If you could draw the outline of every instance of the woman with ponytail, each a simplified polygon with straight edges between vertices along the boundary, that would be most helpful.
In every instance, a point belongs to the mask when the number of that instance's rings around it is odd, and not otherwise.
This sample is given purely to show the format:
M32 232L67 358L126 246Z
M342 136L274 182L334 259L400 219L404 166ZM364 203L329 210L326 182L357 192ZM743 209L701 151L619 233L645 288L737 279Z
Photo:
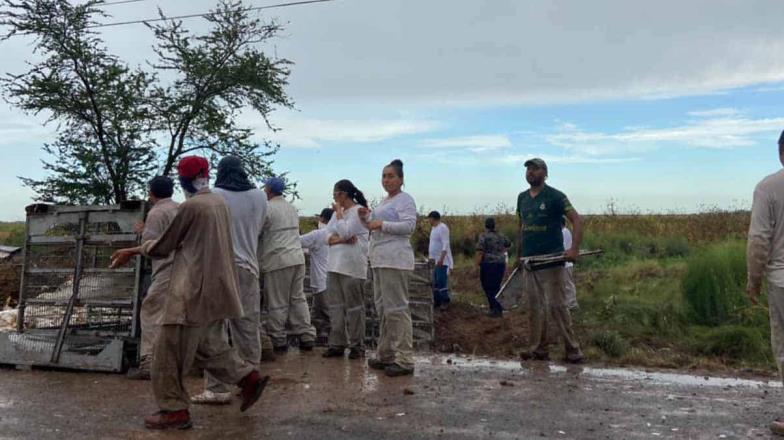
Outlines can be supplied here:
M410 243L410 238L416 227L417 213L414 198L401 190L404 182L403 162L396 159L384 167L382 173L382 185L388 196L371 212L366 209L360 209L360 214L371 233L371 240L369 254L372 271L375 307L381 321L379 338L376 357L368 361L369 367L384 371L387 376L393 377L414 374L413 349L413 334L412 321L408 303L408 288L409 278L414 268L414 253Z
M323 353L324 357L343 357L346 348L349 348L349 359L358 359L364 356L365 308L363 286L367 276L367 265L368 233L359 216L360 207L367 208L367 202L362 192L349 180L340 180L334 185L333 192L334 203L333 208L334 212L327 226L330 247L328 252L327 275L327 289L326 298L329 310L331 328L328 340L329 348Z

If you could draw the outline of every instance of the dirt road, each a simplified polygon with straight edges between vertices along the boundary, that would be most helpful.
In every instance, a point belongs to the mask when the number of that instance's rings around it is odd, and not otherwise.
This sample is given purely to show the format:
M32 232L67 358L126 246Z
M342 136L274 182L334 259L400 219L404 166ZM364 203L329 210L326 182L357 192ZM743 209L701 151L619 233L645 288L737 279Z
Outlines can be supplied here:
M525 364L438 356L418 356L415 377L388 379L357 361L322 359L318 353L300 354L294 351L263 367L274 378L259 403L246 414L240 414L237 403L230 406L192 408L195 425L191 431L161 433L144 430L142 417L155 410L148 382L133 382L116 375L45 371L0 370L0 439L145 439L152 438L355 439L522 439L543 438L566 439L719 439L770 438L766 423L777 415L784 415L784 397L780 383L585 367L568 367L538 362ZM188 380L191 392L201 391L200 379Z

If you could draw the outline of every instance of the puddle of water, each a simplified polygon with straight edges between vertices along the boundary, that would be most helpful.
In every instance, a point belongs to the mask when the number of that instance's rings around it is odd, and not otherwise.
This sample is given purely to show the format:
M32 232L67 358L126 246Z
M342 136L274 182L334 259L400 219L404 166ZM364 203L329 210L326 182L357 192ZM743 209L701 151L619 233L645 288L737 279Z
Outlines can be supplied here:
M520 362L494 360L478 358L469 358L457 356L450 356L451 364L447 363L447 358L438 356L416 358L417 363L423 366L452 367L464 369L479 369L513 371L534 374L548 373L555 374L569 374L577 376L586 376L599 379L615 379L633 381L644 381L651 384L718 387L746 387L769 388L782 388L782 383L778 381L767 381L692 375L677 373L649 372L640 370L616 368L601 368L574 366L567 367L551 364L542 366L534 372L531 368L521 366Z

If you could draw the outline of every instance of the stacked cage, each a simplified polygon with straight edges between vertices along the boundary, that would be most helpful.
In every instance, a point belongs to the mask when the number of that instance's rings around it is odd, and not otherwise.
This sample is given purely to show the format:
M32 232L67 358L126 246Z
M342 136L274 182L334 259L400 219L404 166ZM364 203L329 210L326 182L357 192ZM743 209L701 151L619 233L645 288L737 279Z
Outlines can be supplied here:
M111 255L115 250L138 245L134 224L143 220L144 204L140 202L128 202L121 205L109 206L70 207L45 205L32 205L27 208L26 238L20 294L18 328L16 333L0 334L0 363L49 366L100 371L121 371L137 344L139 332L138 323L140 286L144 270L141 257L133 259L125 267L109 269Z

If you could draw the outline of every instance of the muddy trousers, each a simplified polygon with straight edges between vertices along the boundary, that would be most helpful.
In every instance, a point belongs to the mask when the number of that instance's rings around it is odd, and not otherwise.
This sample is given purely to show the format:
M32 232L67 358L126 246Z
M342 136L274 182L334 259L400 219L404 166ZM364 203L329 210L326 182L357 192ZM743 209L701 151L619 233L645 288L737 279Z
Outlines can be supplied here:
M564 267L553 267L534 271L523 270L523 288L529 299L529 348L531 352L542 353L548 353L547 335L548 318L553 320L564 342L567 355L581 353L578 343L572 328L571 317L565 302L563 282L564 278Z
M502 312L503 308L496 298L501 286L506 267L505 263L480 263L480 282L487 299L490 311L495 312Z
M780 376L784 383L784 287L780 287L768 282L768 299L771 334L771 342L773 354L779 370Z
M163 312L168 286L168 277L163 281L159 282L153 281L149 288L141 306L140 313L141 338L140 345L140 363L139 368L143 370L149 370L152 360L155 342L159 335L163 316Z
M414 368L413 351L413 332L412 321L408 303L408 287L410 271L386 268L372 268L373 280L374 300L377 313L380 318L380 333L377 350L377 356L380 361L388 363L395 363L403 367Z
M226 320L224 324L230 334L232 346L236 348L240 358L253 365L257 370L261 355L260 318L260 293L258 276L248 270L241 267L237 267L239 278L239 295L244 315L239 318ZM206 388L212 392L221 393L229 393L235 385L221 382L208 372L206 376ZM228 341L228 333L224 331L224 339Z
M301 341L311 342L315 341L315 329L311 323L309 310L303 287L306 266L302 264L264 273L264 305L268 313L266 328L274 346L278 347L288 345L286 326L288 325L293 335L298 335Z
M365 321L364 280L329 271L327 279L327 297L331 326L331 331L329 335L329 346L336 348L364 348Z
M316 330L318 337L321 338L327 339L331 331L331 325L329 313L329 306L327 300L326 290L313 294L313 302L311 316L311 320Z
M163 325L155 347L151 372L152 385L155 398L160 409L164 411L177 411L189 408L189 394L185 388L183 379L193 364L204 369L222 382L236 384L243 378L254 370L253 366L240 358L235 349L228 345L224 338L224 324L222 320L201 326Z
M578 307L577 296L575 281L574 277L573 266L569 266L564 268L564 279L565 301L567 308L573 309Z

